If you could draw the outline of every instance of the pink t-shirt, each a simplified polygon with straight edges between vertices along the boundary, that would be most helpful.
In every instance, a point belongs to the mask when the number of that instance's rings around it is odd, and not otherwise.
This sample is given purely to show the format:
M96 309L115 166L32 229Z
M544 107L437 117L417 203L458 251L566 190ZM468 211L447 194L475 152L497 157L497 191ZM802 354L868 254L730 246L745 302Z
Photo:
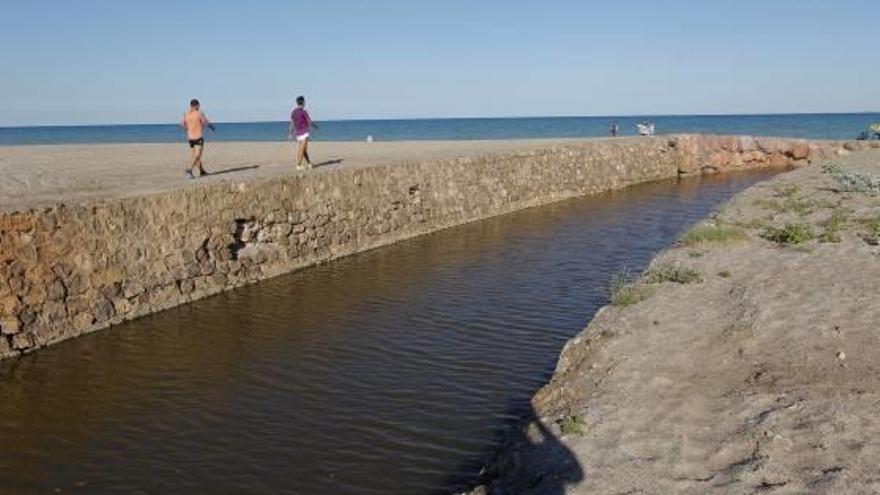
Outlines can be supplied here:
M294 124L295 132L296 136L300 136L309 133L311 121L308 112L299 106L292 111L291 118Z

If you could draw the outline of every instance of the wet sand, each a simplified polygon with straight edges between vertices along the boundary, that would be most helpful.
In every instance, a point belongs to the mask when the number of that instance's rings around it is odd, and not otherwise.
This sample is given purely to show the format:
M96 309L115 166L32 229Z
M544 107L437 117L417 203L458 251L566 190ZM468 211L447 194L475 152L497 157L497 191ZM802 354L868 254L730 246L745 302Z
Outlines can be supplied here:
M61 202L76 203L99 199L134 196L220 181L240 181L299 173L294 170L293 145L287 142L209 142L205 148L204 163L211 175L194 181L185 179L183 170L188 167L189 149L186 144L49 145L0 147L0 211L6 211L48 206ZM357 142L315 142L310 144L310 153L317 166L310 174L341 166L364 166L402 162L465 157L532 150L585 140L561 139L536 139L530 140Z

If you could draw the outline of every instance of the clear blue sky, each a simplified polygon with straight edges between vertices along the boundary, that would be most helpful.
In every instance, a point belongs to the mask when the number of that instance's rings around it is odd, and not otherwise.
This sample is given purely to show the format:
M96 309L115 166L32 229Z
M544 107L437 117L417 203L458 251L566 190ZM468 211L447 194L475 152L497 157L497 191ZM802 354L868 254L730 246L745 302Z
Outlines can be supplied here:
M209 115L216 121L284 120L295 94L306 94L316 119L465 116L588 115L877 111L880 107L880 65L877 61L880 9L876 0L638 0L616 1L420 0L358 1L224 0L196 1L0 0L0 65L0 125L175 122L191 97L199 97Z

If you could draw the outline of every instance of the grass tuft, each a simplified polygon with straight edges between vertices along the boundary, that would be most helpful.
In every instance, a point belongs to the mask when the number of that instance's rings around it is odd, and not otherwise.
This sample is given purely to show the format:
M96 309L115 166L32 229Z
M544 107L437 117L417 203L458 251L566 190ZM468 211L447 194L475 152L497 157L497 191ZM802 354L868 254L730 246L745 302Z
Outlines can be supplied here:
M787 223L784 227L780 228L769 227L765 229L761 236L765 239L776 243L780 245L792 246L796 246L812 240L815 236L810 226L804 223Z
M827 243L837 243L841 242L841 238L840 234L845 228L847 223L847 219L845 211L839 208L834 211L829 219L825 223L825 230L819 238L820 242Z
M627 270L624 269L619 272L612 275L609 289L611 302L612 305L618 307L625 307L633 305L645 300L653 294L653 288L637 283L634 276Z
M731 272L727 270L724 270L717 273L717 275L721 278L729 278L732 276Z
M583 419L578 416L566 416L558 421L557 423L563 436L575 435L582 436L586 434L586 425Z
M817 206L828 206L824 203L797 197L787 197L783 200L775 199L756 199L754 203L756 205L780 214L787 213L794 213L802 217L809 216Z
M775 196L782 198L792 198L797 196L800 191L800 186L793 184L787 185L777 186L774 190Z
M689 284L702 282L703 280L699 272L691 268L678 265L667 265L648 272L645 277L645 281L651 284L670 283Z
M727 243L742 240L746 238L745 233L740 229L735 227L709 224L710 225L700 225L693 228L683 235L680 242L686 246L692 246L710 243Z
M864 228L865 232L863 239L869 244L875 246L880 244L880 217L875 218L861 219L855 220Z

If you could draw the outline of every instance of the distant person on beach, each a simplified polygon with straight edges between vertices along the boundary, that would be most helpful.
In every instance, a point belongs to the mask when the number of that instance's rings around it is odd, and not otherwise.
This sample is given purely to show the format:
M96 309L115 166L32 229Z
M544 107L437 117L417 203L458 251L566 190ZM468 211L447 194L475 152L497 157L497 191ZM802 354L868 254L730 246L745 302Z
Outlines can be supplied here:
M190 108L184 115L181 125L186 131L189 145L191 149L191 163L189 168L185 172L190 179L195 179L194 171L197 169L199 173L199 177L207 175L202 162L202 157L204 146L204 127L208 127L215 132L214 126L200 109L200 102L196 99L192 99L190 103Z
M617 122L613 122L610 126L609 130L611 137L617 137L619 134L619 126Z
M644 121L637 124L636 125L639 135L644 136L653 136L655 133L655 124Z
M291 120L289 133L291 138L295 138L297 147L296 158L297 162L296 169L302 169L303 159L307 164L310 170L313 166L308 153L308 146L311 128L318 129L318 126L311 119L308 113L305 109L305 99L302 95L296 98L296 106L291 114Z

